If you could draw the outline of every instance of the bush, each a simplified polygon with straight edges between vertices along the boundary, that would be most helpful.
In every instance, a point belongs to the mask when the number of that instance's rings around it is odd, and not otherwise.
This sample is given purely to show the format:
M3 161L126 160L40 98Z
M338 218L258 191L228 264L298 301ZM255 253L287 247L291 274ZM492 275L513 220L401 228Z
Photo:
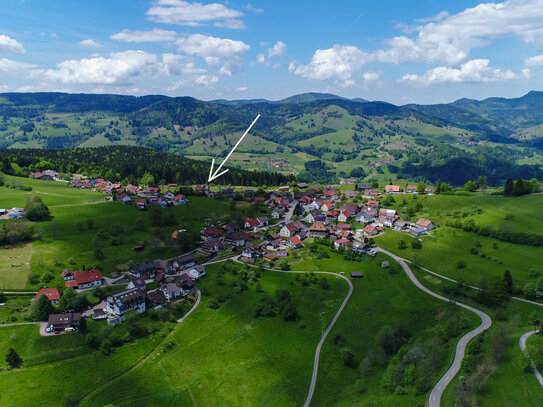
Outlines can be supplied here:
M346 341L345 340L344 336L340 333L335 333L333 339L334 344L340 346L344 346Z
M357 365L354 353L350 348L343 348L342 351L342 355L343 361L345 366L352 367L354 368Z
M418 239L413 239L411 245L413 249L421 249L422 247L422 242Z
M25 211L27 219L34 221L39 221L46 220L50 218L50 212L46 205L43 202L40 197L36 196L25 206Z
M210 299L208 302L208 306L210 309L214 309L214 310L219 308L219 303L214 299Z
M100 346L100 348L101 352L105 355L109 355L112 352L113 348L112 343L110 339L106 338L107 339L104 339Z
M322 276L319 280L319 284L321 288L326 290L330 288L330 285L327 278L323 277Z

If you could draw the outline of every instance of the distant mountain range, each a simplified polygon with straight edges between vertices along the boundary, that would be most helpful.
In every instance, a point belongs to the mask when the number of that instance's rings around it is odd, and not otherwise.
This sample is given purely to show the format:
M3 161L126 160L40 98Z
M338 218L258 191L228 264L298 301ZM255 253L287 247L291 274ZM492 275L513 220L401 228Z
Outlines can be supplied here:
M137 145L208 161L212 157L224 157L250 122L260 113L260 120L232 157L231 164L250 169L307 173L305 163L321 159L325 169L318 177L349 176L383 181L398 178L436 180L440 178L456 184L485 173L491 182L498 183L510 176L540 177L543 160L543 92L533 91L517 99L491 98L483 100L461 99L449 104L420 105L412 104L401 106L358 98L349 99L326 93L306 93L275 101L262 99L201 101L190 97L142 96L48 93L0 93L0 148L40 147L51 148L91 147L116 144Z

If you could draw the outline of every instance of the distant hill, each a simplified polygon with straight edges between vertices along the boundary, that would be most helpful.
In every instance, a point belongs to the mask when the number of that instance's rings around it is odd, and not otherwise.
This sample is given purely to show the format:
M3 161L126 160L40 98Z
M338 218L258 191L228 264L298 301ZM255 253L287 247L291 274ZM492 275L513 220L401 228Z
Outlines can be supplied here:
M260 113L260 118L254 128L230 159L230 165L244 169L296 173L306 177L313 168L320 168L319 173L346 177L351 176L369 181L388 182L392 179L443 181L459 184L469 177L476 178L484 173L492 183L499 183L509 176L540 177L543 160L543 92L533 92L515 99L493 98L482 100L461 99L449 104L398 106L384 102L350 99L327 93L306 93L275 101L260 99L202 101L191 97L100 95L53 93L0 93L0 148L47 148L51 149L121 145L141 146L200 160L226 156L249 123ZM322 164L310 164L319 160Z

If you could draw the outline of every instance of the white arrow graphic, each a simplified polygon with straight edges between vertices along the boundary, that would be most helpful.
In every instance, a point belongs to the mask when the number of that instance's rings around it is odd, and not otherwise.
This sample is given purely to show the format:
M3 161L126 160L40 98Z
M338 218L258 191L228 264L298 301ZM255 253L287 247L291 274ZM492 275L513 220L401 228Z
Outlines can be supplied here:
M226 157L216 170L214 174L213 172L214 164L215 160L213 158L212 161L208 181L208 183L219 177L229 171L227 169L225 170L219 173L219 172L231 155L236 149L243 139L248 133L260 116L259 113L257 116L242 136L237 142L233 148Z

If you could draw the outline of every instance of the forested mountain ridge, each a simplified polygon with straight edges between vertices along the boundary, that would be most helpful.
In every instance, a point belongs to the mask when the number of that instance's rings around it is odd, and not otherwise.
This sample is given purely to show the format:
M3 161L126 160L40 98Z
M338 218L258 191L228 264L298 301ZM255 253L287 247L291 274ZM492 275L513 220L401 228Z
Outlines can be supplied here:
M362 99L347 99L330 94L308 93L272 102L264 100L220 101L205 102L191 97L96 95L54 93L0 94L0 148L66 148L123 145L141 146L205 161L226 156L248 125L260 113L260 118L254 128L230 159L230 165L244 169L293 173L306 171L305 162L320 160L330 175L384 180L395 178L435 180L439 179L461 184L464 176L474 178L483 173L487 174L490 182L500 183L510 176L522 173L524 178L539 177L543 160L543 92L531 92L522 97L514 99L492 98L480 101L464 99L448 104L398 106L384 102L369 102ZM454 170L462 162L462 170Z

